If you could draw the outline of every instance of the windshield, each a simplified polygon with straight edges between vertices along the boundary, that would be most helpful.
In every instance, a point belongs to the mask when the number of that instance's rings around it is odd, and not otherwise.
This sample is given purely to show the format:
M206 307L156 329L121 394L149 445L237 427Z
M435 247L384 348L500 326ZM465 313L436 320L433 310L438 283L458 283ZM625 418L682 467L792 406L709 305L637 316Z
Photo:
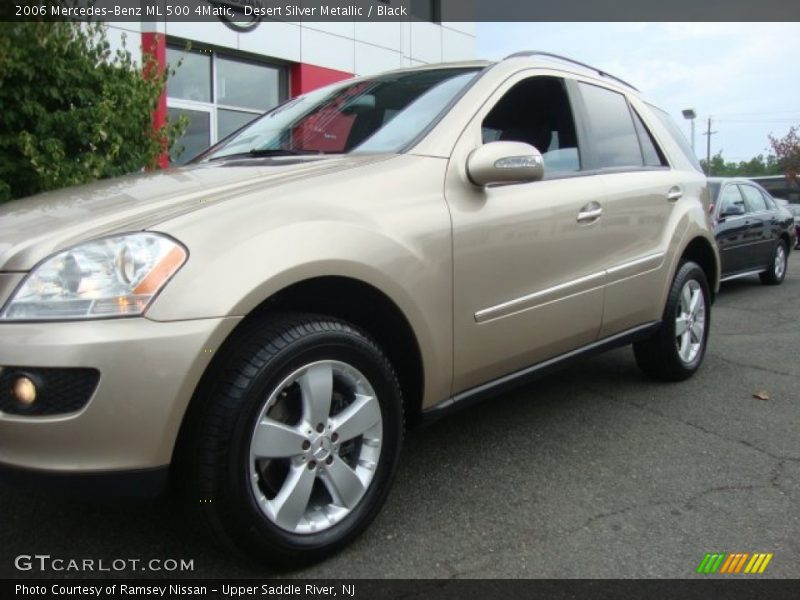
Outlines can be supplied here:
M296 98L277 107L201 156L200 159L214 160L227 157L292 154L337 154L355 152L398 152L428 127L477 74L478 69L455 69L451 68L399 73L335 84Z

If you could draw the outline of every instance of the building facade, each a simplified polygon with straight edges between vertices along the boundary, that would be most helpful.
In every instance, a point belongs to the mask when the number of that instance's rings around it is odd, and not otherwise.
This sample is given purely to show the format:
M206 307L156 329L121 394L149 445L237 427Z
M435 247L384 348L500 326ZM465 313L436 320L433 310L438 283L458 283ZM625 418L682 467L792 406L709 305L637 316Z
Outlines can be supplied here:
M168 82L167 91L155 116L156 123L163 123L167 117L187 116L189 123L187 131L176 147L183 146L184 152L171 157L173 162L181 163L284 100L339 80L399 68L437 62L474 59L475 23L440 23L429 20L398 22L290 22L265 21L243 28L219 21L212 22L108 23L108 35L112 48L124 46L140 61L144 52L151 53L163 68L175 69ZM431 12L424 16L432 20L436 13Z

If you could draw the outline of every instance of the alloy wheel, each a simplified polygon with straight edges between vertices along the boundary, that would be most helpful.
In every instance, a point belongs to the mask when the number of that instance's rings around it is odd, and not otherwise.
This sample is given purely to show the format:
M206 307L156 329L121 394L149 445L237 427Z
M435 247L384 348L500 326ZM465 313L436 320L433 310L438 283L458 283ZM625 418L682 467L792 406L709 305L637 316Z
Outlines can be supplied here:
M690 279L684 285L681 291L680 298L676 312L675 329L676 342L678 354L682 362L686 364L690 363L697 357L701 350L704 342L704 334L706 323L706 311L705 300L701 286L696 280Z
M266 400L256 422L250 444L249 468L252 491L259 507L269 520L283 530L297 534L314 534L328 529L349 515L363 497L375 474L380 457L383 434L382 414L376 393L367 378L354 367L343 362L329 360L311 363L296 370L275 387Z
M783 244L779 244L776 249L774 261L774 274L776 279L781 280L784 274L786 267L786 263L787 259Z

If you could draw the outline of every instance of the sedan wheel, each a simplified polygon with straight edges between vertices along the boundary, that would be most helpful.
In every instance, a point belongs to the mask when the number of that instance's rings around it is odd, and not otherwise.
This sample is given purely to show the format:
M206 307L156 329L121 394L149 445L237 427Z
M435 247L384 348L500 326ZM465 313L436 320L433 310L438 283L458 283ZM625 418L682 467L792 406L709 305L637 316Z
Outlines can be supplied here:
M787 269L788 246L783 240L779 240L774 250L772 260L766 271L760 275L761 282L768 285L777 285L783 282L786 275Z

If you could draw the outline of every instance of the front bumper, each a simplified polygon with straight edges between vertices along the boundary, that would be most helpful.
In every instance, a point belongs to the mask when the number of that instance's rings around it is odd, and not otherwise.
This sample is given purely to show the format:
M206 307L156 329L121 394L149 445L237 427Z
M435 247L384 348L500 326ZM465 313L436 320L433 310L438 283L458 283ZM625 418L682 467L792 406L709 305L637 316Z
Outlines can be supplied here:
M0 412L0 466L59 474L96 474L121 471L151 470L168 466L183 416L197 384L215 352L241 319L237 317L169 322L157 322L144 318L52 323L0 323L0 367L89 367L100 371L99 382L89 402L77 413L46 416L23 416Z

